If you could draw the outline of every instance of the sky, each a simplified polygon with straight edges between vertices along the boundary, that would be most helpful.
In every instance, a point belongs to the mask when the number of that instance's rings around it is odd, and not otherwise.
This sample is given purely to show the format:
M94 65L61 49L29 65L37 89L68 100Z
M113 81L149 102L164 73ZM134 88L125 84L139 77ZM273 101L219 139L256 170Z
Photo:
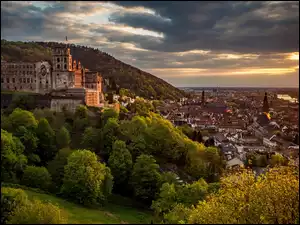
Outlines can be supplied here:
M82 2L56 1L38 2L22 1L18 2L8 1L1 1L1 39L17 41L53 41L64 42L67 35L69 43L93 47L105 52L126 63L139 68L165 80L175 86L180 87L291 87L299 87L299 1L293 1L219 1L124 1Z

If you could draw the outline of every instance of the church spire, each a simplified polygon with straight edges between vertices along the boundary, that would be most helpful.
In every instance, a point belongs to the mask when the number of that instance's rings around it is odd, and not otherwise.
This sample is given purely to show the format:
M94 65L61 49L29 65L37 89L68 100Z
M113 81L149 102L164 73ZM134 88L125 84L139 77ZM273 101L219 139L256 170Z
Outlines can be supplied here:
M204 89L202 92L202 103L201 101L202 105L204 105L204 100L205 102L204 95Z
M264 112L268 113L269 111L269 107L267 93L266 91L265 94L263 102L263 112Z

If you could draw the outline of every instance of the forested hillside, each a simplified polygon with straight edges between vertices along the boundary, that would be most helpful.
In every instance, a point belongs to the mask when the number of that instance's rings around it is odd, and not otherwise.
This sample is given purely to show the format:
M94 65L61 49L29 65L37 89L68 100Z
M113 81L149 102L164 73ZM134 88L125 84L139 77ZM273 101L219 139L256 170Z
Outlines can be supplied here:
M115 80L116 84L123 88L129 89L137 95L149 99L152 97L155 99L176 99L184 96L184 92L176 88L159 78L155 77L155 76L132 66L124 63L108 54L97 49L75 45L70 45L71 53L74 59L80 60L83 66L91 70L100 72L104 78L112 78ZM51 60L51 48L58 45L63 46L63 43L47 42L17 42L1 40L1 59L8 61L20 61L33 62L43 60Z

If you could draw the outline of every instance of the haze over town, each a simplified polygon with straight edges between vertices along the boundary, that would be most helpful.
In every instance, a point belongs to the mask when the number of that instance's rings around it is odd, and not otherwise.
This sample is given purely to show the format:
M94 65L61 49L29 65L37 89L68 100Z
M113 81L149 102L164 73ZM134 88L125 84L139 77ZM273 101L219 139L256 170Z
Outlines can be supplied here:
M163 79L175 86L206 86L299 87L299 2L294 1L254 2L145 2L141 1L131 2L35 2L26 1L22 2L1 2L1 38L6 40L35 41L53 41L64 42L66 35L70 43L94 47L111 54L122 61L137 67Z

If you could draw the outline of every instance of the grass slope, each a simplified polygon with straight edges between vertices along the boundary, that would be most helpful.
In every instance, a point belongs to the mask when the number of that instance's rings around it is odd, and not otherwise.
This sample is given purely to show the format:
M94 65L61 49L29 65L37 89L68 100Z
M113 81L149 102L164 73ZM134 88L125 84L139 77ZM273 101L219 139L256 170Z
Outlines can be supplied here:
M150 213L143 211L138 211L137 209L129 207L121 206L113 204L108 204L104 207L98 208L93 209L85 207L51 195L40 193L35 192L31 190L24 190L28 195L29 199L38 199L45 202L47 201L56 204L67 212L68 216L68 222L72 224L125 224L129 223L136 224L149 224L152 217Z

